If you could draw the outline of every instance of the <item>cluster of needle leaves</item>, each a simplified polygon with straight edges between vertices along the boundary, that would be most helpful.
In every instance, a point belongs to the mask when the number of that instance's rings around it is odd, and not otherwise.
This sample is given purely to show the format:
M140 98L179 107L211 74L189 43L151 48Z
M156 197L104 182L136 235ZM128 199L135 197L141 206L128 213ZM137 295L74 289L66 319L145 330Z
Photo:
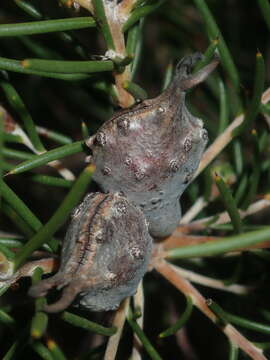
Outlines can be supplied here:
M267 359L270 355L270 252L270 90L267 86L269 79L266 65L269 59L270 6L268 0L241 1L193 0L2 0L0 8L0 301L0 358L5 359L171 359ZM102 314L89 313L72 307L61 314L49 316L42 311L46 298L34 300L27 296L28 286L55 271L68 216L86 192L99 190L91 180L94 169L84 161L88 154L84 143L116 109L128 107L137 101L158 95L170 82L175 61L196 51L204 52L205 58L193 71L206 64L217 51L221 61L219 68L206 82L188 96L189 109L203 119L209 134L209 145L194 179L181 200L183 219L174 234L155 246L151 267L135 297L125 301L117 312Z

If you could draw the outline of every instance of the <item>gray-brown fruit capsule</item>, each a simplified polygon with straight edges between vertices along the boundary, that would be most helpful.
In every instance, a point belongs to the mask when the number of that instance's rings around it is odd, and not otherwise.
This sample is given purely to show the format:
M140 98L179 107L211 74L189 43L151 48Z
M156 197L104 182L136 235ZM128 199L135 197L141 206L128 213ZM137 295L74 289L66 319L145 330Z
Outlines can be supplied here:
M162 237L170 235L178 224L181 216L180 197L191 180L194 173L197 168L207 141L207 132L203 127L202 121L191 114L186 107L185 102L186 91L203 81L214 70L218 63L216 56L211 63L193 75L189 75L190 70L196 61L202 57L199 53L185 58L177 65L174 77L170 85L162 94L155 98L146 100L126 110L117 113L101 127L97 134L89 139L86 143L93 152L92 162L96 165L96 171L93 177L104 191L123 191L130 200L142 209L149 223L150 234L155 237ZM105 170L110 168L110 172Z
M63 288L62 296L56 303L45 306L45 311L54 312L62 311L76 299L80 306L95 311L104 311L116 309L124 298L134 294L140 281L147 269L152 247L152 240L148 232L147 224L144 216L140 209L131 204L125 197L117 193L113 194L92 193L86 196L82 203L73 211L72 220L65 238L62 250L59 272L52 277L41 281L30 288L29 295L36 297L44 296L52 287Z

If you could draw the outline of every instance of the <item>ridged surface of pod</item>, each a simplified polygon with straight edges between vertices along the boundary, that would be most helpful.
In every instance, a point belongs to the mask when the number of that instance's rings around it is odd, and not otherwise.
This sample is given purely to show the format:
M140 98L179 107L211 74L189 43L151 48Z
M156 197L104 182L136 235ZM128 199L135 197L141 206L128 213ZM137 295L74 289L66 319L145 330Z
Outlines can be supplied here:
M152 247L152 239L149 234L146 220L141 210L130 203L127 198L118 193L112 194L91 193L87 195L83 201L75 210L64 241L61 257L61 264L58 272L53 277L43 280L30 288L30 295L36 297L44 296L52 288L63 289L62 296L56 303L45 306L45 310L49 312L55 312L63 310L67 307L76 299L78 304L85 308L95 311L104 311L116 309L124 298L134 294L140 281L147 270Z

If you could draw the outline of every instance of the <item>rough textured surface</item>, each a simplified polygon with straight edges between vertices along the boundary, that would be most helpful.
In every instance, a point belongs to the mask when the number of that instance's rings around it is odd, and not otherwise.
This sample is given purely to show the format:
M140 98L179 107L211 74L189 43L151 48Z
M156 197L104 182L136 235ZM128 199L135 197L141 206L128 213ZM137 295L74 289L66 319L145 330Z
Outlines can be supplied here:
M181 217L180 196L190 182L194 173L197 168L207 141L207 132L203 127L202 121L190 114L185 105L185 91L201 82L210 74L219 62L216 58L208 65L194 75L189 74L190 70L196 61L202 57L199 53L183 59L177 66L174 77L169 87L158 97L150 99L118 113L101 127L95 136L88 139L87 144L93 152L92 161L96 166L94 179L104 191L122 191L135 204L141 208L149 222L149 229L151 236L162 237L170 235L176 227Z
M43 296L53 287L64 288L60 300L53 304L46 306L45 310L49 312L55 312L63 310L77 297L78 303L85 308L95 311L112 310L118 307L120 303L125 297L133 295L136 291L139 282L142 278L147 269L152 247L152 240L149 234L146 221L142 212L128 201L125 197L117 193L113 194L92 193L86 196L82 203L73 212L71 224L68 229L62 250L60 269L57 274L50 278L42 281L30 288L30 295L36 297Z

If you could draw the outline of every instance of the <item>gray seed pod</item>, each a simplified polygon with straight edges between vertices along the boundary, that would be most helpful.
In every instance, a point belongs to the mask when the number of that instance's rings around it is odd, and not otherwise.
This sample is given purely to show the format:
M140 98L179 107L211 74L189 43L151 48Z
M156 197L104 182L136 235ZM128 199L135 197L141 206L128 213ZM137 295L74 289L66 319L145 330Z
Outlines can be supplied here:
M88 139L86 143L93 152L92 161L97 167L93 177L104 191L122 191L134 203L142 209L149 223L150 234L155 237L162 237L170 235L178 224L181 216L180 197L190 181L199 164L204 149L208 140L207 132L203 127L202 121L190 114L185 105L186 90L191 88L203 81L214 70L218 63L217 58L194 75L189 74L190 70L196 61L202 57L199 53L185 58L177 65L174 77L169 87L160 95L153 99L146 100L126 110L119 112L102 126L96 135Z
M123 299L134 294L140 281L147 270L152 247L152 240L148 232L147 224L144 216L140 209L131 204L125 197L117 193L111 194L92 193L86 196L82 203L73 211L72 220L65 238L62 250L59 272L52 277L41 281L30 288L29 294L34 297L44 296L52 287L63 288L62 296L56 303L45 306L46 312L56 312L64 310L77 298L77 303L83 307L95 311L104 311L116 309Z

